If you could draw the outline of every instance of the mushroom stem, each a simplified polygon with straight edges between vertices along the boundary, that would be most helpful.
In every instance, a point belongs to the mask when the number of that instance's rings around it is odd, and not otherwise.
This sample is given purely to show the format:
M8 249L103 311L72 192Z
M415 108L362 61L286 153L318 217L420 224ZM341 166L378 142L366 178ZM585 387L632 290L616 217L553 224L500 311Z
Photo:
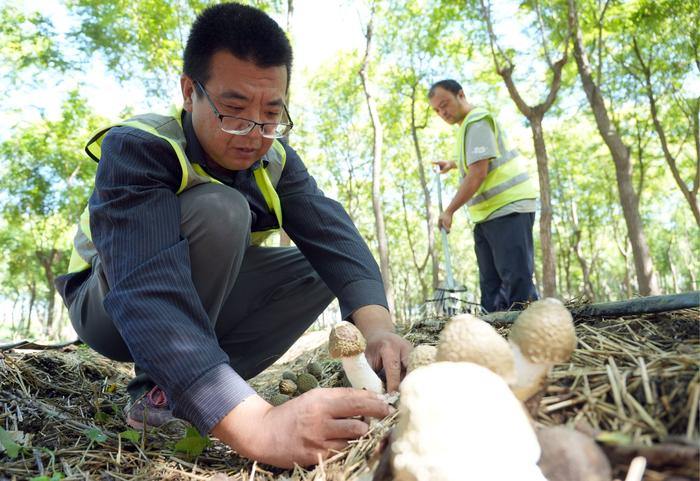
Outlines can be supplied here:
M367 361L363 352L356 355L341 358L343 368L348 379L353 387L357 389L364 389L375 392L379 394L383 394L384 390L382 382Z
M551 367L551 364L541 363L532 363L523 355L518 345L510 341L510 345L514 356L516 373L516 379L514 383L510 385L513 392L520 401L525 402L540 390L546 378Z

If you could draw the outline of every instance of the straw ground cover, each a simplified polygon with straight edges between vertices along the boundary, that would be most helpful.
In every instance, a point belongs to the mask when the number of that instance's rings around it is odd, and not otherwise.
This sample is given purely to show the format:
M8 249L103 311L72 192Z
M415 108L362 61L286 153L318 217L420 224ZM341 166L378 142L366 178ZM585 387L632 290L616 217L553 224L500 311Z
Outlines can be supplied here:
M369 434L315 468L284 471L241 459L220 443L186 436L185 423L161 430L130 431L124 423L123 408L127 400L123 388L132 373L129 365L108 361L84 346L72 346L61 351L28 352L19 350L0 352L0 479L70 479L135 480L139 479L241 481L370 480L380 443L395 421L395 416L376 424ZM643 454L649 462L643 478L648 481L700 479L698 464L700 381L700 339L698 335L699 310L686 310L635 318L577 320L578 347L570 364L555 367L550 384L534 407L536 421L545 425L568 424L597 437L615 466L616 476L623 480L632 456ZM301 372L310 360L320 361L323 368L321 387L342 386L343 378L339 363L329 359L324 344L273 366L251 382L266 399L274 395L284 370ZM434 319L407 328L404 335L413 343L435 344L446 319ZM509 325L497 325L499 331L506 336Z

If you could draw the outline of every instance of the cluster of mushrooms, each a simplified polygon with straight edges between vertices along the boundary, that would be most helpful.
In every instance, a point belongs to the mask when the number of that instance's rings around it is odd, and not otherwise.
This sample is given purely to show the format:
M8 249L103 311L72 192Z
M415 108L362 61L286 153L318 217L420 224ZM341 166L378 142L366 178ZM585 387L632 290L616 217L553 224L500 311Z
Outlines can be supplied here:
M534 481L610 481L612 477L610 465L605 455L592 439L570 428L536 426L524 403L542 394L549 371L554 364L567 362L577 345L572 316L559 300L548 298L531 304L517 318L506 341L490 324L469 314L461 314L450 319L441 333L438 346L418 345L412 352L406 376L401 384L398 423L390 435L374 473L374 481L496 481L507 480ZM343 368L353 387L384 393L382 383L367 363L363 336L352 324L344 322L332 329L329 342L331 356L342 359Z
M323 372L322 366L319 362L313 361L308 363L304 372L296 373L292 371L284 371L281 379L278 385L279 392L272 396L269 401L272 405L277 406L282 404L297 395L302 394L310 390L319 386L319 382L322 378Z

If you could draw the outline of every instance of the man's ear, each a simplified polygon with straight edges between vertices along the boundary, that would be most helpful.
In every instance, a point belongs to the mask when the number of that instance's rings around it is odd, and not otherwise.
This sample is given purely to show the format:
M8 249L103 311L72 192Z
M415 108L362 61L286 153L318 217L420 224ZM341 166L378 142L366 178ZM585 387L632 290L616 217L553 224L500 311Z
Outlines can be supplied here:
M457 92L457 97L462 100L466 100L466 97L463 89L460 89L458 93Z
M184 110L188 112L192 112L194 99L193 98L195 88L194 83L191 78L182 74L180 84L181 82L181 89L183 97L183 106Z

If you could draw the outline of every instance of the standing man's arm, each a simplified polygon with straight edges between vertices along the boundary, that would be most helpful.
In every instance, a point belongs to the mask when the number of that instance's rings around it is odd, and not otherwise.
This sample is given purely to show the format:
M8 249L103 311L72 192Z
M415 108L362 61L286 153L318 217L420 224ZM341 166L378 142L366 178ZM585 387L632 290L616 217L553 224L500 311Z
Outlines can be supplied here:
M473 163L469 166L469 170L465 178L463 179L457 192L452 200L445 210L440 215L438 222L440 227L444 227L448 233L450 230L454 213L470 200L474 195L482 184L488 173L488 167L491 159L482 159Z
M439 226L444 227L449 233L454 213L471 199L479 189L486 178L491 160L498 156L498 150L497 141L492 124L488 120L484 119L471 124L465 132L464 149L468 170L455 196L438 220Z

